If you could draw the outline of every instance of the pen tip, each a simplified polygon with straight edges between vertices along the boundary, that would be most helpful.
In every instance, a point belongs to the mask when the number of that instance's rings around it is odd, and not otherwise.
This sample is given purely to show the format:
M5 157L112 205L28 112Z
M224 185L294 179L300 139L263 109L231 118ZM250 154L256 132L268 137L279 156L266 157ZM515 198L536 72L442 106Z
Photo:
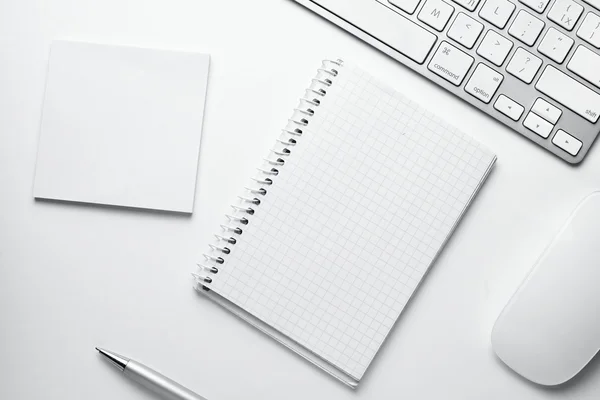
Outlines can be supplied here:
M97 347L94 348L99 352L100 352L100 349Z
M101 348L96 347L96 349L99 353L105 357L112 363L122 371L124 371L125 368L130 360L120 355Z

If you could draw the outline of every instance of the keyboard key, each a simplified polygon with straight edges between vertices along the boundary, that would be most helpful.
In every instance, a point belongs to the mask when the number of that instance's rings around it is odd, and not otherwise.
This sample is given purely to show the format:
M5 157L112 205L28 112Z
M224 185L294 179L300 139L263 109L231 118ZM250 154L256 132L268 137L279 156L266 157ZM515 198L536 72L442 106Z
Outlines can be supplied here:
M562 104L589 121L593 123L597 122L600 115L600 95L590 89L552 66L547 66L536 84L536 89Z
M600 9L600 0L582 0L584 1L590 5L596 7L599 11Z
M554 126L542 118L532 112L530 112L524 120L523 125L540 136L544 138L548 138Z
M518 48L506 68L507 71L527 84L531 83L535 75L542 65L542 60L522 48Z
M587 3L595 7L595 8L600 10L600 0L583 0Z
M481 9L479 15L485 20L493 24L498 28L503 29L506 25L516 7L513 3L507 0L487 0Z
M479 46L477 50L477 54L498 66L502 65L513 46L513 42L493 31L489 30Z
M586 41L597 48L600 48L600 16L590 12L586 16L584 20L577 33L577 36Z
M524 109L521 105L504 95L500 95L494 104L494 108L510 118L515 121L518 121L523 113Z
M548 19L556 23L569 31L572 30L579 19L583 11L583 7L579 4L571 0L556 0L548 14Z
M447 33L448 37L453 39L467 48L471 49L480 35L483 29L483 24L475 20L463 13L459 13Z
M538 98L534 104L531 111L544 119L554 125L556 124L562 114L562 110L554 106L543 99Z
M449 43L445 41L443 41L429 64L428 69L457 86L461 84L466 74L470 68L473 62L473 58Z
M508 31L510 35L518 39L529 46L533 45L537 39L544 27L545 23L528 12L521 10L518 14Z
M452 0L456 3L462 6L468 10L470 11L474 11L478 4L479 4L480 0Z
M464 90L485 103L489 103L505 77L484 64L480 63L475 70L464 89Z
M418 19L435 29L442 32L454 11L454 7L443 1L439 0L428 0L425 4L418 15Z
M564 61L574 42L574 40L551 27L547 32L538 48L539 52L545 55L554 61L560 64Z
M558 130L552 140L552 143L565 151L575 157L579 152L582 146L582 142L566 132L562 130Z
M520 0L520 2L528 6L535 11L539 13L543 13L550 1L551 0Z
M413 14L415 11L420 2L420 0L389 0L389 2L393 5L410 14Z
M420 64L424 62L437 40L437 36L384 5L375 1L351 0L319 0L319 5L329 10L334 10L337 16L351 24L359 27L379 41L386 44L394 50Z
M584 46L579 46L576 50L567 66L568 69L589 82L600 88L600 55L590 50Z

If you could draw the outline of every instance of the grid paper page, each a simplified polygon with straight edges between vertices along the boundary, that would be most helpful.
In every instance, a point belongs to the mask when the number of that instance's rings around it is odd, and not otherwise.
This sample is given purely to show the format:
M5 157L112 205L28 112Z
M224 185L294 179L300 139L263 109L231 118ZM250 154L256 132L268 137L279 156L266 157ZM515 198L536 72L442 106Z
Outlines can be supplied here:
M495 156L474 141L358 68L345 64L340 71L302 136L271 185L243 232L208 287L356 379L361 378L387 335L495 161Z

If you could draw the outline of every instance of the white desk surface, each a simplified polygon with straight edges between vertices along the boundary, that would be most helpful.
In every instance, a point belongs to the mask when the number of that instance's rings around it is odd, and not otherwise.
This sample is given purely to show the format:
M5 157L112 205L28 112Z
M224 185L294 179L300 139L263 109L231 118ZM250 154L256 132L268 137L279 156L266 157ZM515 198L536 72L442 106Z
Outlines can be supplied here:
M103 346L148 364L212 400L251 399L598 399L600 395L600 362L597 358L575 382L558 389L543 389L518 378L496 359L490 347L490 333L497 315L560 225L583 196L600 185L600 148L595 144L581 167L570 166L353 37L289 0L238 1L58 0L19 0L0 3L0 326L0 399L156 399L122 377L95 354L94 346ZM353 60L435 111L497 152L499 160L493 174L355 392L198 295L191 288L190 272L218 223L224 207L271 144L323 57ZM194 216L188 216L83 205L33 201L32 185L48 50L54 37L211 53L211 66Z

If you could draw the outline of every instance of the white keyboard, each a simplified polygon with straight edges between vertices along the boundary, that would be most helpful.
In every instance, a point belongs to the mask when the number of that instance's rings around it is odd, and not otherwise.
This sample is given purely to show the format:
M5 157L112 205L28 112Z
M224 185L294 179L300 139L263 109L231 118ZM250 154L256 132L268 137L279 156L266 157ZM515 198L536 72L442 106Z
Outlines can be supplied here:
M295 0L418 72L570 163L575 164L582 161L599 132L600 98L600 0L513 0Z

